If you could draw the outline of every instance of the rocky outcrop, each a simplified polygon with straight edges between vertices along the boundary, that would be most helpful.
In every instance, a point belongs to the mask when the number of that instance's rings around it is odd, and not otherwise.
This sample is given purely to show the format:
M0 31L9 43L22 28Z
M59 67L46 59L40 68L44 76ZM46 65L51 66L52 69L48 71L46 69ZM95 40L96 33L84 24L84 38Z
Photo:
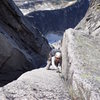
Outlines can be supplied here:
M90 33L87 31L68 29L64 34L63 40L62 55L62 73L67 83L69 83L69 94L73 97L71 98L78 98L78 100L99 100L100 98L100 47L100 37L94 37L88 34ZM68 87L68 84L66 84L67 85Z
M37 68L44 64L48 55L50 48L47 41L35 27L31 26L31 24L25 19L23 15L16 6L12 0L0 0L0 7L1 5L0 14L0 85L3 85L15 79L24 72L25 72L34 68Z
M50 33L48 32L54 33L56 32L57 33L59 32L60 34L64 32L64 30L66 30L68 28L74 28L84 16L87 10L89 5L89 1L87 0L81 0L71 6L61 9L57 10L45 11L41 11L33 12L27 15L26 18L34 25L44 34Z
M19 78L15 81L1 88L0 89L0 99L3 100L70 100L69 98L68 91L65 89L67 89L64 85L62 81L59 77L59 74L57 73L53 70L54 71L50 70L47 70L43 68L39 69L37 69L26 73L24 74Z
M88 33L94 36L98 35L100 32L100 0L91 0L89 8L87 13L86 14L86 15L81 22L77 25L76 29L79 30L86 30L90 32Z
M83 100L99 100L100 98L100 60L100 22L100 1L98 0L91 0L89 9L86 15L82 21L78 24L74 30L72 29L66 30L66 31L63 38L62 56L63 63L62 64L63 69L62 72L63 75L65 80L67 80L66 83L67 81L70 85L69 89L71 90L70 95L74 98L79 98L79 100L81 100L83 97ZM71 93L75 94L74 96L72 95L71 94Z

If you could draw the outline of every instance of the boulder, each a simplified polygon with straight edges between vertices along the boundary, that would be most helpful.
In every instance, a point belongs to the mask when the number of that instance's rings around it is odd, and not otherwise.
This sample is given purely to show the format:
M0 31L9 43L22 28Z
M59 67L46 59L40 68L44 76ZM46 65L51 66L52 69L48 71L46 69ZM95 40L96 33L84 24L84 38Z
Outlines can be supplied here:
M100 38L99 36L94 38L93 36L89 35L89 32L84 30L79 30L69 29L65 31L63 39L62 48L62 74L64 78L64 79L67 83L65 84L69 86L69 94L70 94L72 98L77 98L77 100L99 100L100 98Z
M3 85L19 77L22 73L32 69L41 67L42 65L46 63L46 61L48 54L50 50L50 49L49 45L47 41L41 33L25 19L23 15L18 8L14 3L12 0L0 0L0 7L1 5L0 14L0 85Z

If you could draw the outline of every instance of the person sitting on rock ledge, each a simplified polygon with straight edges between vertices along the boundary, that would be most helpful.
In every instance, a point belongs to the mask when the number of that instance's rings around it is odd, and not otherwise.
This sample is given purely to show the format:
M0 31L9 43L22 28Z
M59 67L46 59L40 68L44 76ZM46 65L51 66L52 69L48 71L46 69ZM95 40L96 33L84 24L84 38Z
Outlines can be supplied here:
M55 49L51 50L51 52L49 54L48 62L46 68L48 70L49 70L51 65L53 66L51 67L57 68L57 72L60 72L59 67L60 65L61 67L62 60L61 51L57 49Z

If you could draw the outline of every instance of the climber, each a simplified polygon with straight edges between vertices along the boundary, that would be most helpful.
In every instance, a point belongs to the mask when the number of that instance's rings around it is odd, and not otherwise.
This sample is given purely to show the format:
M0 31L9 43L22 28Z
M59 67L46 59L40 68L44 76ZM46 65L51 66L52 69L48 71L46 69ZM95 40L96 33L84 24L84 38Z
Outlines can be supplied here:
M61 67L62 60L61 51L57 49L55 49L51 50L51 52L49 54L48 62L46 68L48 70L49 70L51 65L53 66L51 67L57 68L57 72L60 72L59 67L60 65Z

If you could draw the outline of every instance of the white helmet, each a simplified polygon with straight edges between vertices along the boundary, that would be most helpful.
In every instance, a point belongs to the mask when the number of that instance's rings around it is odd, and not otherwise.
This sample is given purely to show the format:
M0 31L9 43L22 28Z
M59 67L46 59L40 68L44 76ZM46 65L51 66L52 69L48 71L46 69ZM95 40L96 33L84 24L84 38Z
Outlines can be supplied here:
M56 52L55 57L57 58L61 58L61 53L60 52Z

